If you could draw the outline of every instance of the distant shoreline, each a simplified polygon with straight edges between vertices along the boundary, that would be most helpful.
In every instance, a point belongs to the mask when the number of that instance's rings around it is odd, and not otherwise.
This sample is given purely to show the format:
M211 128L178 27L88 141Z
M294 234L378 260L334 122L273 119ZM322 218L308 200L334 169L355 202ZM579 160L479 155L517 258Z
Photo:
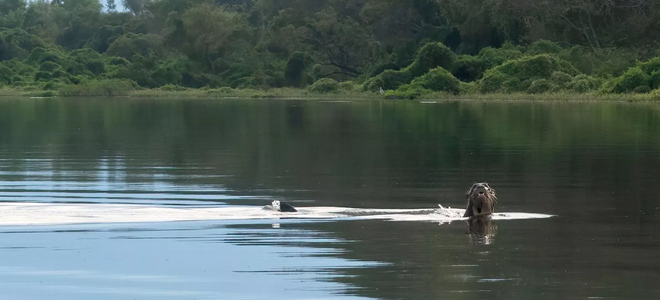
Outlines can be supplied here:
M125 91L117 95L93 92L76 95L71 95L55 91L10 89L6 88L0 88L0 98L15 97L116 97L143 98L187 98L210 99L245 98L264 99L297 99L320 100L394 100L403 101L410 100L364 91L340 91L328 93L317 93L304 89L288 88L254 89L233 89L229 88L209 89L187 89L177 90L145 89ZM436 92L414 99L416 101L480 100L507 101L588 101L625 102L660 102L660 93L652 93L636 94L632 93L616 94L590 93L572 93L568 92L535 94L519 93L506 94L502 93L469 93L456 95L447 93L440 93Z

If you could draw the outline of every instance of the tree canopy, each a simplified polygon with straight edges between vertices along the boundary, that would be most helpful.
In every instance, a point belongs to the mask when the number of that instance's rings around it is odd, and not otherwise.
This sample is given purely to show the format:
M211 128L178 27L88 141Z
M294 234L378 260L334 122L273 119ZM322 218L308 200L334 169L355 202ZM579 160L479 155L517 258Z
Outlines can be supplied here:
M27 85L42 81L53 81L57 84L75 84L91 80L116 78L130 80L143 87L157 87L171 84L189 87L285 87L304 87L321 78L343 81L350 80L377 88L397 87L407 84L439 66L464 83L485 81L497 84L508 82L502 76L516 76L494 68L510 60L541 54L569 63L581 74L605 79L622 75L637 64L636 60L646 60L654 56L660 39L660 0L528 0L314 0L121 0L125 11L118 11L116 0L33 0L0 0L0 70L11 70L13 74L2 76L6 85ZM435 44L448 53L442 62L426 61L425 45ZM27 59L39 53L54 65L43 66ZM529 88L532 82L502 89L509 91ZM655 70L644 73L651 78ZM83 62L77 56L87 56Z

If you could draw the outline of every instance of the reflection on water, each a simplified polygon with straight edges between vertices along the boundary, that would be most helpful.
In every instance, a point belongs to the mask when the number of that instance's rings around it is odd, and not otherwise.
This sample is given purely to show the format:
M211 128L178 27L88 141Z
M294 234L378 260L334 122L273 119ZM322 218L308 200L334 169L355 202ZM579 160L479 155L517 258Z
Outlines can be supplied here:
M359 299L359 297L336 295L336 291L344 290L341 284L326 280L338 276L331 273L334 268L361 268L377 265L334 258L319 254L333 253L333 249L302 247L299 243L335 244L343 242L323 233L305 230L269 229L269 224L254 223L241 225L234 224L232 229L216 223L193 223L128 225L87 225L84 230L71 226L28 228L21 227L0 229L0 250L4 259L0 269L0 287L3 299L42 299L47 294L49 299L156 299L305 299L316 298ZM277 241L282 244L269 246L269 241Z
M130 225L81 225L58 227L5 227L0 233L0 287L6 299L30 299L46 293L56 299L149 299L232 298L285 299L355 297L383 299L596 299L657 299L660 294L654 283L660 280L660 235L657 229L660 211L660 108L655 105L634 105L615 103L453 102L430 103L373 101L337 102L251 100L5 99L0 100L0 202L14 202L175 205L186 208L247 205L260 206L280 198L300 208L326 206L361 208L434 209L438 205L464 208L465 190L474 182L488 181L498 192L498 211L550 214L557 216L545 219L436 222L420 221L349 220L314 222L298 220L190 222L135 224L136 230L124 230Z
M470 242L474 244L481 244L488 245L494 242L495 237L497 233L497 227L492 219L488 217L475 217L468 220L470 236Z

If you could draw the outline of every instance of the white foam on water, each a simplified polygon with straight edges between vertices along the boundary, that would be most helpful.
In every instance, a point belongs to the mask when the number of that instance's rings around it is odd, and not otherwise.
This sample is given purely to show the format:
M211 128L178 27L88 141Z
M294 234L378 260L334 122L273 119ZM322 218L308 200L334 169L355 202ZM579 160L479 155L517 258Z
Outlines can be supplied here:
M447 222L466 219L462 217L463 210L440 207L436 209L365 209L341 207L299 207L297 213L285 213L264 209L260 206L230 206L208 207L170 207L147 205L102 204L67 204L27 203L0 203L0 225L39 225L103 223L146 222L192 221L213 220L288 219L379 219L397 221L414 221ZM547 218L552 215L508 212L493 214L493 220L501 220Z

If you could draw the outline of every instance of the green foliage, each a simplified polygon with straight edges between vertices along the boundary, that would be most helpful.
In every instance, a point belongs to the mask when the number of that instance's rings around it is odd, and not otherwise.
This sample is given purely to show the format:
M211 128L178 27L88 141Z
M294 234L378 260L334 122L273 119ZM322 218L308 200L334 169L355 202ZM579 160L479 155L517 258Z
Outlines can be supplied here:
M414 62L403 71L411 78L414 78L422 75L426 73L430 70L437 67L441 67L445 69L450 69L456 59L456 55L447 47L441 43L428 43L420 49Z
M656 89L660 88L660 71L653 71L651 74L649 79L651 87L654 89Z
M11 70L3 64L1 62L0 64L0 83L9 84L12 82L11 78L11 74L12 74Z
M413 86L417 85L425 89L436 91L449 92L447 93L458 94L459 90L460 83L458 79L454 77L451 73L441 67L438 67L433 69L426 74L413 80L410 85Z
M156 35L148 34L140 34L128 33L121 36L114 41L108 48L106 53L111 56L121 57L132 61L134 55L140 55L144 57L148 56L152 53L158 54L162 52L161 38Z
M537 94L549 92L554 90L558 87L551 80L543 79L537 79L532 81L531 85L527 88L526 92L530 94Z
M339 88L341 91L350 92L356 91L359 90L359 86L353 82L349 81L344 81L346 82L340 82L339 84Z
M573 78L572 76L566 73L560 71L556 71L555 73L554 71L550 77L550 80L553 84L559 88L567 88L570 83L572 82Z
M110 97L117 96L127 96L132 91L136 90L137 84L129 80L113 79L105 79L101 80L93 80L77 85L70 85L60 90L60 94L64 96L106 96Z
M52 72L60 68L60 65L50 61L46 61L40 64L42 65L39 66L39 70L42 71Z
M284 73L284 77L286 80L288 85L295 87L303 87L307 85L311 79L310 75L305 74L305 70L310 66L312 62L312 58L307 54L303 52L297 51L291 55L288 60L286 66Z
M36 73L34 77L34 81L47 81L51 79L52 79L52 73L45 71L40 71Z
M159 90L168 91L184 91L188 90L188 88L176 85L168 84L158 88Z
M420 97L424 95L432 93L432 91L428 89L423 88L420 84L407 84L400 87L396 90L390 90L384 93L385 98L404 99L415 99Z
M637 88L643 86L650 86L650 76L646 73L639 67L631 68L619 77L613 80L613 85L610 92L615 93L619 93L632 92Z
M508 47L497 48L487 47L481 50L477 56L478 60L482 63L484 71L500 65L507 61L517 59L523 56L523 53L518 49L512 46L508 45Z
M535 55L542 54L559 54L562 50L562 48L557 44L547 40L539 40L532 44L529 51L529 54Z
M386 70L398 70L399 68L397 64L392 62L388 62L382 63L383 62L375 64L373 67L371 67L368 73L368 77L374 77L380 74Z
M582 74L577 76L573 77L572 81L568 84L567 88L573 92L582 93L597 90L602 86L602 80L598 78Z
M655 57L645 62L641 63L638 64L638 67L647 74L650 74L656 71L660 71L660 57Z
M338 90L353 91L357 82L367 91L394 90L408 98L439 89L432 82L445 80L448 88L442 91L453 93L465 91L498 92L590 91L623 92L644 91L639 87L660 88L660 57L652 57L660 35L656 22L660 14L652 9L634 9L615 1L607 5L606 13L591 6L576 6L572 3L503 4L496 1L434 1L430 0L398 1L300 1L296 0L216 1L133 0L124 2L125 12L113 11L114 1L107 1L109 11L101 11L101 2L94 0L42 1L0 0L0 71L10 75L0 75L0 84L36 88L53 88L64 83L82 84L108 79L131 80L143 87L169 89L176 87L192 88L230 86L234 88L263 89L288 86L302 88L321 78L332 78L342 82ZM636 85L645 75L628 69L637 66L649 79L646 85ZM611 22L611 16L617 16L617 22ZM451 71L451 76L437 67ZM574 45L565 49L558 45Z
M570 76L579 74L577 70L567 62L550 55L543 54L529 57L525 57L507 62L502 65L487 71L484 77L479 83L479 88L482 93L491 92L520 92L528 89L535 79L550 79L556 72L560 72ZM563 74L556 73L556 79L565 78Z
M468 55L464 55L454 62L451 70L453 75L457 78L462 81L471 82L476 80L482 77L485 70L484 62L477 57Z
M340 84L336 81L332 79L328 78L323 78L318 80L313 84L309 87L309 90L316 93L332 93L337 92L340 88Z
M647 93L651 92L651 88L648 86L639 86L635 88L634 88L632 92L636 94L640 94Z
M37 47L45 47L45 43L38 37L29 33L22 29L18 28L9 29L5 28L0 28L0 61L9 60L16 58L26 58L29 54L31 50Z

